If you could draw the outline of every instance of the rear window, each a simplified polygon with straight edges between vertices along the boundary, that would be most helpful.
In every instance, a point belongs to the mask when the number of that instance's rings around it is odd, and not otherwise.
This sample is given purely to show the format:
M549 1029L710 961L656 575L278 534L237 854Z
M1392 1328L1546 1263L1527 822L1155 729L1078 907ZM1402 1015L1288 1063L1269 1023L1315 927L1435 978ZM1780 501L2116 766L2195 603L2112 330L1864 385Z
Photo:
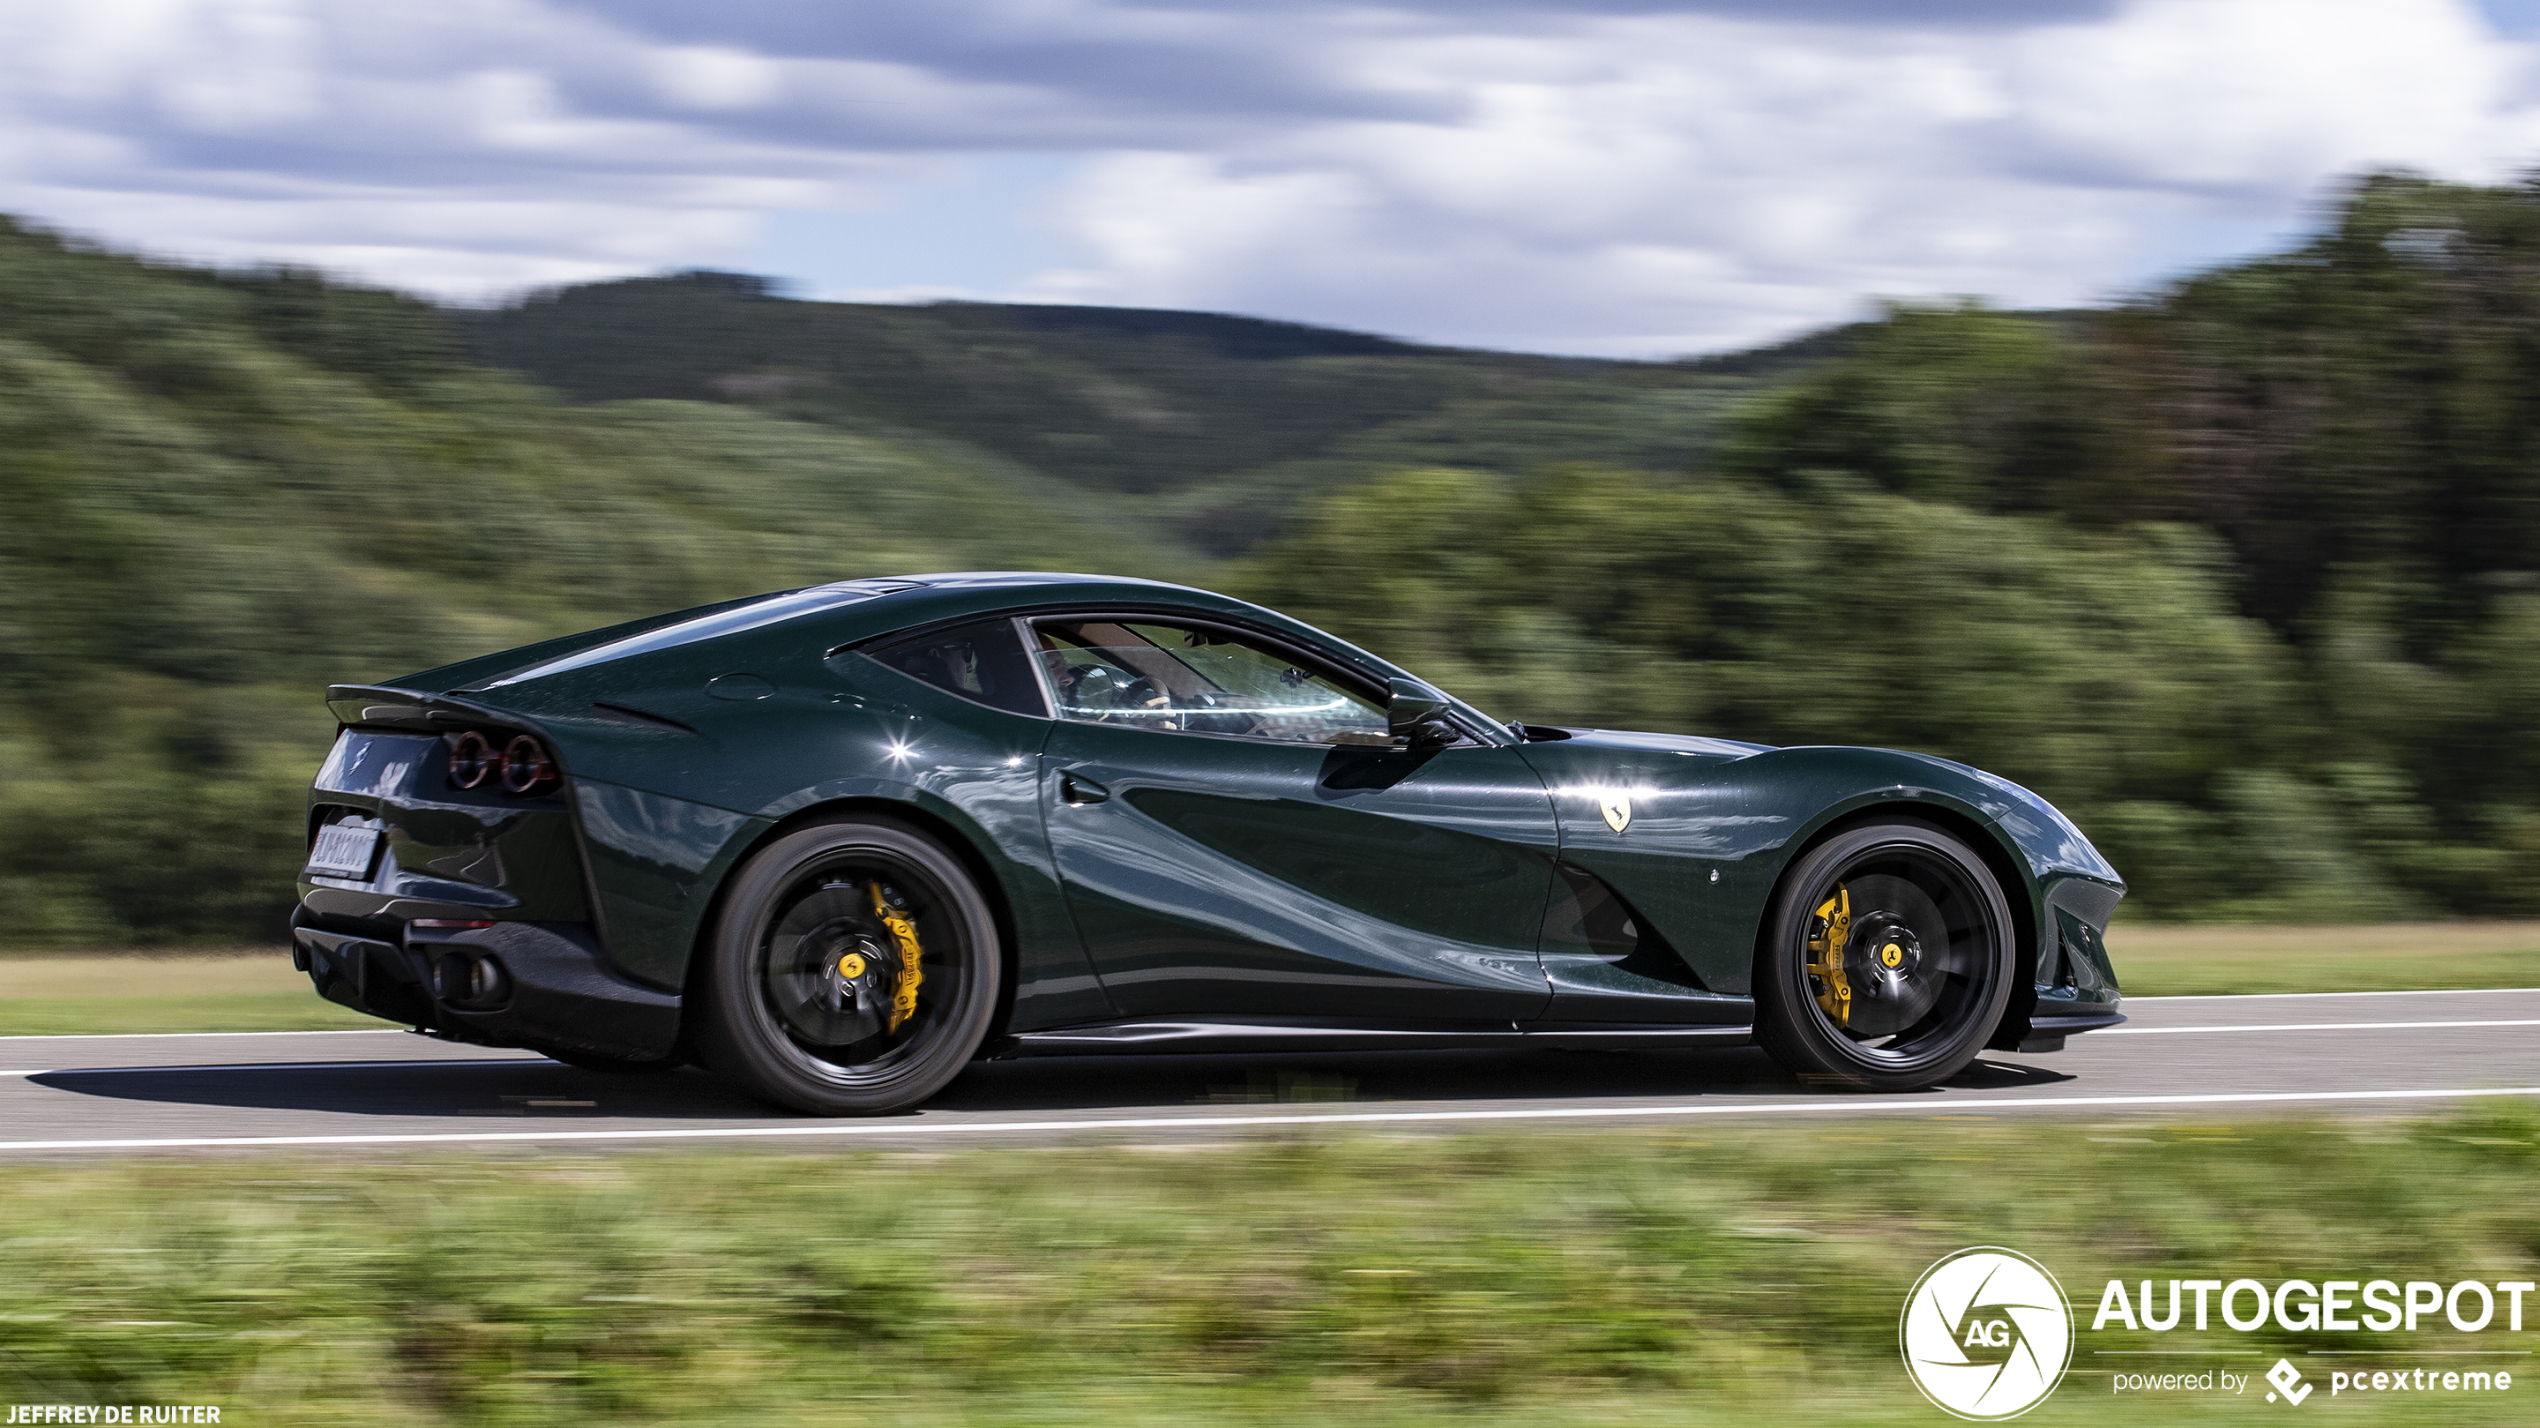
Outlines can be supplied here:
M861 653L891 668L950 693L990 707L1033 717L1048 717L1046 704L1030 660L1010 619L998 618L931 631L865 648Z
M522 670L479 686L487 690L546 677L601 663L749 630L793 618L834 609L915 586L913 582L869 579L834 583L781 594L616 640Z

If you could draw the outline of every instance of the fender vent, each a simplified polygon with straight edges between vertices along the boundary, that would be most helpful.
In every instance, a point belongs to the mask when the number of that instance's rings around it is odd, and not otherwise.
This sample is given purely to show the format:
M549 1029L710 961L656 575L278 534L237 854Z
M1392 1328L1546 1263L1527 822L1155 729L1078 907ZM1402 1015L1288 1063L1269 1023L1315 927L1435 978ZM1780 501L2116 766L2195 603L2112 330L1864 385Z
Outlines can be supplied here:
M1562 861L1554 866L1561 883L1546 913L1542 944L1546 952L1593 953L1624 971L1654 981L1701 990L1702 984L1678 953L1604 881L1576 865Z
M594 700L591 707L595 715L611 722L643 727L667 729L695 736L699 731L687 723L629 706Z

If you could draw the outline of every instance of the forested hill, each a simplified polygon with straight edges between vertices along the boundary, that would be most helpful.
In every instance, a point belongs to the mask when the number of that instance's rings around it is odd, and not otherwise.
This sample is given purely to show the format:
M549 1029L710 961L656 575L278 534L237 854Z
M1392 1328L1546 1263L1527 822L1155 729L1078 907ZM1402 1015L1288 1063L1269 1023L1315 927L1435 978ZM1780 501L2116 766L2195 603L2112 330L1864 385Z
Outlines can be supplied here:
M1729 371L1688 364L1611 362L1425 347L1357 333L1225 315L1132 309L962 303L911 306L800 301L774 296L764 279L699 272L572 287L496 311L452 313L471 355L584 401L667 398L722 402L854 431L928 434L981 448L1094 493L1133 495L1181 540L1213 554L1235 554L1282 530L1300 500L1402 465L1442 461L1512 473L1577 459L1655 470L1686 470L1705 458L1726 404L1774 366Z
M327 682L375 679L635 615L862 573L1065 564L1191 574L1137 512L1103 507L1063 484L957 443L893 441L696 402L572 403L469 362L444 314L411 299L285 273L219 274L87 250L0 224L0 944L56 945L265 936L278 927L302 848L302 792L333 728L317 696Z
M1248 587L1530 716L1724 732L1776 742L1864 741L1942 752L2029 783L2071 811L2135 883L2134 912L2322 920L2540 911L2540 188L2470 188L2387 176L2359 183L2327 229L2295 252L2215 270L2109 312L2007 316L1963 306L1902 309L1741 408L1716 454L1685 479L1578 469L1515 484L1452 472L1406 473L1334 497L1311 530L1266 552Z
M330 730L316 690L703 600L864 573L990 566L1097 568L1216 584L1332 625L1511 717L1931 750L2019 779L2071 811L2136 884L2127 915L2323 919L2540 912L2540 194L2375 178L2298 251L2213 271L2109 311L2008 315L1973 306L1915 307L1768 351L1680 363L1611 363L1458 351L1218 315L960 304L905 308L786 301L755 281L710 273L570 289L493 312L458 312L291 272L218 273L103 253L0 224L0 942L40 946L251 937L276 927L300 851L299 792Z

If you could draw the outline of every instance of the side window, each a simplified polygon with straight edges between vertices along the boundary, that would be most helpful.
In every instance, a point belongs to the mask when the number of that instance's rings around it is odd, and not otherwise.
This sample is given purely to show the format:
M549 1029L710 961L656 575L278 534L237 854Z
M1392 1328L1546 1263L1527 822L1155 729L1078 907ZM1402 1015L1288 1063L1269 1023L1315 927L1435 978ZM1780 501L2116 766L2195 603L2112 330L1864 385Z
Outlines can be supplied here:
M1000 710L1046 718L1048 713L1028 655L1009 618L999 618L933 631L863 650L867 657L943 690Z
M1095 620L1042 622L1036 628L1039 655L1061 718L1169 731L1230 734L1307 743L1388 745L1392 741L1382 705L1273 649L1216 631L1159 623Z

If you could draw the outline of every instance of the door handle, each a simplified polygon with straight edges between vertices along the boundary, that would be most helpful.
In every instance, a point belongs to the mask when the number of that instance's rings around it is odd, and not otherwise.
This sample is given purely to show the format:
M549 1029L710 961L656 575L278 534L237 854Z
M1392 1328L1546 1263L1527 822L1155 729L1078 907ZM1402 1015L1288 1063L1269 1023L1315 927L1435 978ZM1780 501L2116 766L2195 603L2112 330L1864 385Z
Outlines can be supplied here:
M1099 783L1071 771L1067 771L1060 774L1060 795L1062 802L1072 807L1107 801L1111 795L1109 790Z

